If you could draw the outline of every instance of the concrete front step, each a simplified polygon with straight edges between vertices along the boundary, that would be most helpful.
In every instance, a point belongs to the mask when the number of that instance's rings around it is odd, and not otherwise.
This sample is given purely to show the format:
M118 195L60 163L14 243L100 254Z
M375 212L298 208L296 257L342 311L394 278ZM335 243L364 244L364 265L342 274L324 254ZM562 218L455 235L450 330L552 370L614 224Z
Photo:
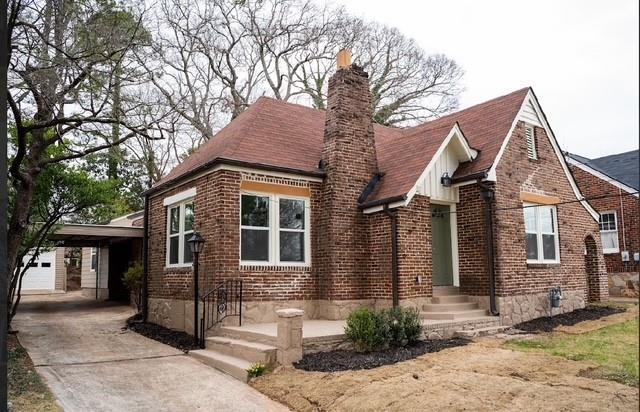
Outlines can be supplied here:
M422 305L425 312L439 312L462 311L467 310L478 309L479 307L477 302L464 302L460 303L436 303Z
M226 355L210 349L190 350L189 355L207 365L215 368L243 382L247 382L249 378L247 370L252 364L252 362L232 356Z
M268 345L275 346L277 342L276 336L272 336L260 333L253 332L237 328L232 327L228 327L222 326L217 332L218 335L224 337L241 340L244 340Z
M464 310L444 312L421 312L422 319L443 320L452 320L465 319L483 316L487 315L489 311L482 309L473 309L469 310Z
M239 339L235 339L222 336L215 336L206 338L206 347L222 354L235 357L246 360L253 363L260 362L268 365L276 362L276 347L270 345Z
M459 291L459 287L449 286L434 286L433 289L433 296L436 297L443 296L460 295Z
M466 295L450 295L446 296L435 296L431 298L431 303L437 304L444 303L462 303L469 302L469 297Z
M493 326L475 329L464 330L460 330L455 332L454 336L458 337L469 338L473 338L492 335L502 332L510 328L510 326L503 326L497 325L499 326Z

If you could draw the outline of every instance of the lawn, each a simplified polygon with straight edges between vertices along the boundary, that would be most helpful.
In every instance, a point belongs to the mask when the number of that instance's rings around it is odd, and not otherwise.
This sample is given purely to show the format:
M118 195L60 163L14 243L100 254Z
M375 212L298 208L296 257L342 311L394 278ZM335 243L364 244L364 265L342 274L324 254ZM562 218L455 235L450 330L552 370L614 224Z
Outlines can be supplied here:
M60 409L57 405L53 396L40 376L36 371L31 360L26 351L20 344L15 335L8 335L8 397L13 406L13 411L59 411Z
M587 376L608 379L627 384L637 386L639 382L639 365L638 318L592 331L578 335L558 332L532 339L512 341L505 345L510 348L528 351L544 352L556 356L560 356L570 360L592 362L600 366L587 372Z

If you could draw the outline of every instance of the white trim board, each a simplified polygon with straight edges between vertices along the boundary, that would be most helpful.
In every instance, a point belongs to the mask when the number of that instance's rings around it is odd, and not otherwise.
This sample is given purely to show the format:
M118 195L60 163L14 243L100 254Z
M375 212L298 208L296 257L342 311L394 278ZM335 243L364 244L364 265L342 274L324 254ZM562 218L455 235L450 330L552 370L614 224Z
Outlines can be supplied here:
M568 168L564 155L558 146L556 138L552 131L544 114L541 109L536 97L531 88L530 88L517 114L514 119L507 135L504 140L491 168L487 176L486 180L490 181L497 182L497 178L496 169L506 149L518 121L527 121L523 117L523 110L526 105L531 104L535 110L539 118L557 157L570 184L576 198L593 218L594 220L599 221L599 214L583 197L573 177Z
M638 192L639 191L605 174L600 172L581 162L567 155L566 157L567 162L596 177L628 193L635 193L632 195L640 198L640 194L634 192Z
M163 206L168 206L176 204L181 202L187 199L194 198L196 195L196 187L193 187L186 190L165 198L163 200Z

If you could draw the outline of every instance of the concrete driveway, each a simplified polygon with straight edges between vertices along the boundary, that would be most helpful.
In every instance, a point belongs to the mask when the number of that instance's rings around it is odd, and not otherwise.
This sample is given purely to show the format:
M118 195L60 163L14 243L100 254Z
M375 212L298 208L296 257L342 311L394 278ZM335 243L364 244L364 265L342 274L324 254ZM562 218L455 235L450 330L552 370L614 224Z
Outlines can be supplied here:
M12 326L19 331L18 338L31 357L39 373L43 376L65 411L183 411L194 410L219 411L286 411L285 407L269 399L252 388L191 358L180 351L122 328L126 318L133 314L132 308L107 302L99 302L81 297L77 292L55 295L29 296L24 298Z

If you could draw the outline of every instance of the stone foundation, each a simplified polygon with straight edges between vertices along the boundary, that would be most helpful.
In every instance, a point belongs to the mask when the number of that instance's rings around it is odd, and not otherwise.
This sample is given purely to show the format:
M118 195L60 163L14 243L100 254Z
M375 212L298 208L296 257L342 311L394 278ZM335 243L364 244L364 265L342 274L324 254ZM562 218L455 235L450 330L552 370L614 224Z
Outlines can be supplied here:
M243 302L242 313L242 324L271 323L278 321L276 311L282 309L299 309L304 311L304 319L342 320L347 318L351 312L362 307L368 307L377 310L392 307L392 301L385 299L366 299L362 300L345 300L341 301L311 300L255 301ZM154 298L149 298L148 321L176 330L181 330L189 332L193 331L193 302L189 300ZM399 301L402 307L414 307L421 310L423 304L430 303L430 298L412 298ZM226 325L237 325L237 317L229 317L222 323Z
M585 293L581 291L567 291L563 290L563 297L559 308L551 308L551 303L549 293L543 293L531 295L525 295L497 297L497 303L502 325L511 325L540 317L551 316L572 311L577 309L584 308L586 304Z
M613 297L622 297L637 298L639 295L639 272L629 272L627 273L608 273L608 281L609 295Z

